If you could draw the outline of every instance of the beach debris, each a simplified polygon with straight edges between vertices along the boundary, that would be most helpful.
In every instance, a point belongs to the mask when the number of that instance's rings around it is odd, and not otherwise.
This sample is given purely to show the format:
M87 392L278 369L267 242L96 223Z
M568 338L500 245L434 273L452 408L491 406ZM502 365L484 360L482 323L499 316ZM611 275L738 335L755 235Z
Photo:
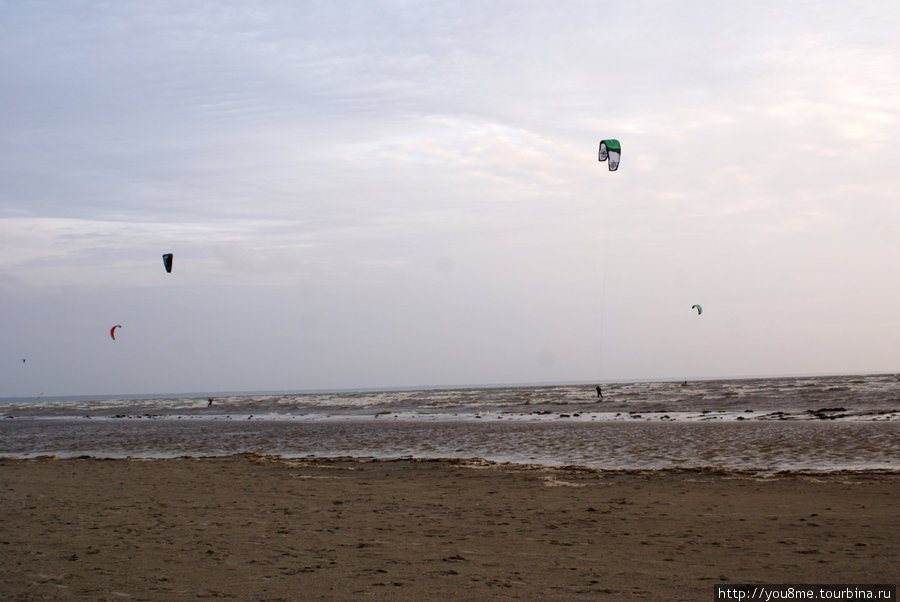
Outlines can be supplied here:
M819 419L828 420L832 420L846 416L846 414L842 414L848 410L842 407L837 407L835 408L823 408L816 410L807 410L807 413L810 414Z
M785 412L781 411L777 411L767 414L763 415L758 418L761 419L776 419L780 420L789 419L789 416Z
M620 162L621 150L621 146L619 140L615 139L604 139L606 140L601 140L599 148L599 162L609 161L608 162L609 171L616 171Z
M698 304L694 304L691 308L692 310L695 309L697 310L697 314L700 315L701 315L703 311L702 306Z
M162 255L164 266L167 273L171 273L173 265L173 253L167 253Z
M117 324L110 329L110 335L113 340L116 340L116 330L122 328L121 324Z

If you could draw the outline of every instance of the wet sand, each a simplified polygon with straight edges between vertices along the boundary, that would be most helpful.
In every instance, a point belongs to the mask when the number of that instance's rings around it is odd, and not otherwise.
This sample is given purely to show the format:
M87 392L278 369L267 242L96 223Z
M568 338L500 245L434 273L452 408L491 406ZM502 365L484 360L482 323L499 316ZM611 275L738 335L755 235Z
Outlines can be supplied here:
M370 461L354 459L288 460L252 455L232 457L155 460L50 459L0 460L0 595L5 599L181 599L203 597L246 599L368 598L413 599L555 598L560 599L711 599L715 583L897 583L900 573L900 474L791 475L760 478L747 474L696 471L618 472L489 464L476 461L433 460Z

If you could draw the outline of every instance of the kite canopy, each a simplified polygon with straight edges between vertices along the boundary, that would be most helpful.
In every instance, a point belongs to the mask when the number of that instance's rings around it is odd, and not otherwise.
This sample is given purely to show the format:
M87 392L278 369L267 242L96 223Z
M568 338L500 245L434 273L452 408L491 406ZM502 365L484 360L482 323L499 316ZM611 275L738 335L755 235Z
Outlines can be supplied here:
M698 315L701 315L703 310L702 309L701 305L697 304L694 304L691 309L696 309Z
M173 254L167 253L162 255L163 260L165 268L167 273L171 273L172 269L173 261Z
M620 162L621 150L621 146L619 140L615 139L608 139L600 141L599 154L599 162L608 161L608 166L610 171L616 171Z
M118 329L122 327L123 326L116 324L118 325L113 326L110 331L110 335L113 340L115 340L115 333L116 329Z

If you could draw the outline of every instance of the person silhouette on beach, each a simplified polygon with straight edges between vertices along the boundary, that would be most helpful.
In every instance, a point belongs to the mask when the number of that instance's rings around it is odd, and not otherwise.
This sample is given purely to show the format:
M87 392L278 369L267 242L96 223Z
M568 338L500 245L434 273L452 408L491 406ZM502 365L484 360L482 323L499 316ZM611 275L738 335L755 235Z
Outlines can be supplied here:
M597 395L598 399L601 399L602 401L602 391L600 386L598 384L596 387Z
M209 397L208 400L208 406L206 407L211 407L211 406L213 403L214 399L213 397Z

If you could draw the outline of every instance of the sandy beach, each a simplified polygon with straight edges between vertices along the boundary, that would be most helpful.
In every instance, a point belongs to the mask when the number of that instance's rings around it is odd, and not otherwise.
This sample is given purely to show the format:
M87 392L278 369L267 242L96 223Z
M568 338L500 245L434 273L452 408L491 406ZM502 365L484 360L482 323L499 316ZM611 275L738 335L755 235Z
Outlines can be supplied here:
M787 475L761 478L749 474L696 471L616 472L450 460L283 459L253 455L229 457L138 460L56 459L0 460L0 590L3 599L178 599L212 597L237 599L482 598L629 599L711 599L715 583L897 583L900 572L900 476L888 474Z

